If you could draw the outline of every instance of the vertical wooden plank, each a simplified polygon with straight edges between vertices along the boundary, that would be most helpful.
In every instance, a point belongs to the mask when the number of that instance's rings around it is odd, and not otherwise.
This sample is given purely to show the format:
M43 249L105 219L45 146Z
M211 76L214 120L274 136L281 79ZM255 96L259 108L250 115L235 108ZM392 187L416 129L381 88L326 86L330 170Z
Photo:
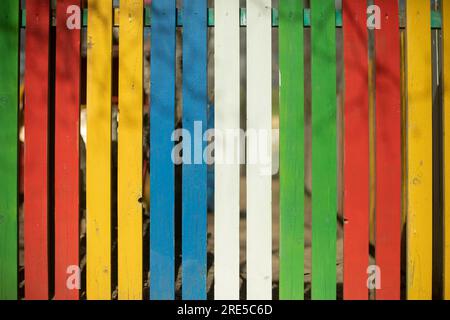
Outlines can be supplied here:
M376 190L376 156L375 151L376 147L375 134L375 120L376 116L375 99L375 56L373 46L374 36L369 34L369 48L372 47L369 51L369 57L368 74L369 82L368 86L369 94L369 243L371 246L375 244L375 232Z
M398 0L376 0L375 4L380 7L382 14L381 29L375 30L376 82L376 222L376 265L381 269L381 288L376 291L376 299L400 299L400 270L401 248L401 174L402 170L401 155L401 112L400 41Z
M68 22L69 17L77 12L73 6L80 7L82 1L63 0L57 2L56 23L56 63L55 86L55 299L64 300L76 300L79 296L78 290L67 286L67 280L74 272L72 266L79 266L79 116L80 94L80 30Z
M450 130L450 49L450 0L443 0L441 4L442 6L442 30L443 40L442 44L443 48L443 79L444 83L443 98L443 112L444 116L443 120L444 148L444 230L444 291L444 299L450 300Z
M24 237L25 247L24 251L25 269L25 299L48 299L48 167L48 114L49 102L48 92L49 68L49 50L50 6L49 1L30 0L26 2L27 16L26 41L25 90L26 94L25 107L25 156L24 179Z
M206 280L207 212L207 167L203 157L203 150L205 150L206 144L203 139L203 135L207 129L207 0L191 0L184 3L183 58L183 128L191 134L191 140L184 140L184 153L188 150L191 156L187 158L187 163L183 161L182 206L182 292L182 297L186 300L206 300Z
M280 299L292 300L297 299L304 299L304 73L303 50L303 2L295 0L286 0L279 3L279 53L280 75L280 276Z
M119 299L142 299L143 276L142 272L143 268L142 206L142 168L143 156L142 152L143 138L143 40L143 0L122 0L120 4L119 53L119 115L118 138L118 293Z
M337 195L337 149L336 126L336 50L335 27L335 0L311 0L311 25L312 111L312 299L336 299L336 251Z
M368 300L367 271L369 259L369 112L368 89L368 39L366 6L366 1L343 0L343 33L345 80L344 125L344 238L344 299L351 300Z
M112 50L112 0L89 0L88 4L87 53L87 157L86 161L87 171L86 183L87 219L87 298L91 300L106 300L111 298L111 72Z
M150 184L151 188L150 201L150 215L151 219L150 232L150 298L157 300L173 300L175 287L174 280L175 271L174 258L174 214L175 186L174 165L171 156L174 143L170 140L174 130L175 110L175 52L176 0L152 0L151 62L151 99L150 122Z
M247 136L247 219L246 223L247 229L247 299L271 299L272 295L272 186L272 101L272 39L271 0L247 0Z
M240 129L240 83L239 0L215 0L215 35L214 39L215 53L215 169L215 212L214 221L215 285L214 289L215 299L231 299L235 300L239 299L239 189L240 179L238 158L240 159L239 146L233 143L233 139L225 139L226 132L234 132ZM230 162L225 161L225 155L235 155Z
M0 300L12 300L17 298L18 243L18 155L18 121L19 99L19 30L20 4L15 0L0 1L0 51L2 55L0 62L0 113L0 159L0 208Z
M407 243L407 299L431 299L432 269L432 104L431 55L431 33L430 2L416 0L407 2L407 51L408 123L408 186Z

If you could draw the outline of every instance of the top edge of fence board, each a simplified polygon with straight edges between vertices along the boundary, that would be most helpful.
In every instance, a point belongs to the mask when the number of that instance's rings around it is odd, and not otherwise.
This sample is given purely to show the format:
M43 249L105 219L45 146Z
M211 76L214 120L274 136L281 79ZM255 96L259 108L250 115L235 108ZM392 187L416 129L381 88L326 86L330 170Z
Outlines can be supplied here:
M441 29L442 25L442 21L441 12L437 10L431 10L431 29ZM151 8L147 6L144 10L145 27L151 27ZM247 23L247 17L246 8L240 8L240 23L241 27L246 27ZM215 23L214 12L214 8L208 8L208 27L214 27ZM279 23L279 18L278 9L274 8L272 10L272 27L278 27ZM306 8L304 11L304 27L311 27L310 9ZM178 28L183 26L183 9L177 9L177 17L176 22ZM342 28L342 10L336 10L336 28ZM119 27L119 8L114 8L114 26ZM26 27L26 9L21 9L21 26L22 28ZM403 29L406 27L406 18L404 13L400 13L400 28ZM82 23L83 27L87 27L87 18L88 10L84 8L83 12ZM52 12L52 26L56 25L54 12Z

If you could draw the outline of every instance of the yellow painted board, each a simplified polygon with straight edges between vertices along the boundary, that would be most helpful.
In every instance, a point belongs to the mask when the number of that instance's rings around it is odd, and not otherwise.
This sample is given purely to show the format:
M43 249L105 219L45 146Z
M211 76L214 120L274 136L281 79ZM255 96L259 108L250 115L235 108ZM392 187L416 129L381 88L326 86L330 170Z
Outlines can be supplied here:
M121 0L120 4L121 8L120 13L121 27L119 33L119 107L118 130L118 297L122 300L142 300L142 272L143 268L142 261L143 252L142 247L142 166L143 94L143 0Z
M432 293L432 90L431 32L430 2L423 0L407 0L407 96L408 100L407 113L407 153L408 168L407 219L407 298L412 300L419 299L431 299Z
M107 300L111 298L111 168L111 79L112 45L112 25L113 21L112 0L89 0L88 4L87 53L87 155L86 164L87 168L86 179L87 223L87 298L91 300Z
M444 81L443 102L444 126L443 124L444 142L444 222L444 235L445 239L444 252L444 299L450 300L450 0L442 0L442 12L443 24L442 28L443 36L443 77Z

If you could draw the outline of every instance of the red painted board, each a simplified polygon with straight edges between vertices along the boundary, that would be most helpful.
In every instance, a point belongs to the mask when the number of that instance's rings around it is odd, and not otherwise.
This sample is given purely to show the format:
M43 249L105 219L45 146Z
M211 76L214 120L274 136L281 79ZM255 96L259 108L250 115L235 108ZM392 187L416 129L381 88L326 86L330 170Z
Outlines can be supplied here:
M48 67L49 55L50 6L49 1L41 0L27 0L26 5L27 14L26 23L26 33L25 92L25 157L24 180L24 249L25 271L25 298L30 300L39 299L48 299L48 108Z
M344 269L344 299L353 299L363 300L368 299L367 276L366 272L369 260L369 113L368 90L368 31L366 25L366 1L343 0L344 66L345 70L344 137Z
M79 139L80 85L80 31L77 27L75 19L80 7L80 0L61 0L57 2L56 19L56 62L55 85L55 299L62 300L75 300L79 298L79 223Z
M400 61L400 41L398 0L376 0L375 4L381 8L381 28L375 31L376 77L376 239L376 263L381 273L381 288L376 291L376 299L400 299L400 268L401 246L401 134Z

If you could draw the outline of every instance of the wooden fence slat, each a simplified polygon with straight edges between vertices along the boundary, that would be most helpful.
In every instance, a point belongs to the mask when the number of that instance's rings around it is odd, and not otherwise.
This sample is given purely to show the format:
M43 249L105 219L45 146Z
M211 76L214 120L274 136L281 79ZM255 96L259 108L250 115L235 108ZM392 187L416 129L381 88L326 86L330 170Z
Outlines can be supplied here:
M143 266L142 192L143 155L142 151L143 141L143 51L143 0L122 0L120 14L121 26L119 30L119 97L118 154L118 296L120 300L131 299L142 300Z
M0 156L0 256L0 300L12 300L17 299L18 277L18 232L18 121L19 99L19 30L20 4L15 0L5 0L0 2L0 51L2 55L0 62L0 147L1 151Z
M367 271L369 259L369 110L368 87L368 39L366 5L366 1L343 0L343 35L345 79L344 130L344 241L344 275L343 292L345 300L368 300Z
M272 44L271 11L271 0L247 0L247 68L247 201L247 299L255 300L256 299L267 300L272 298Z
M286 0L279 3L279 44L280 84L280 276L279 298L288 300L304 299L304 74L303 51L303 3L296 0Z
M214 245L214 266L215 284L214 291L215 299L239 299L239 223L240 215L239 208L240 172L239 165L240 153L238 148L232 139L225 139L226 130L230 132L240 129L240 53L239 30L239 0L215 0L215 34L214 38L215 54L215 68L214 72L215 76L215 186ZM233 154L234 162L226 163L225 155Z
M182 296L185 300L206 300L207 246L207 166L203 158L203 151L207 145L202 138L207 128L207 10L207 0L192 0L184 3L183 57L183 128L191 134L191 139L183 140L183 150L191 156L187 158L188 163L183 163L182 204Z
M381 29L375 31L376 79L376 221L376 264L381 272L381 288L376 291L376 299L400 299L400 269L401 247L401 185L402 181L401 142L401 97L400 54L399 9L397 0L376 0L375 4L380 7L382 14Z
M443 40L442 44L444 57L443 60L443 79L444 83L443 98L443 112L444 155L444 222L444 276L444 299L450 300L450 0L443 0L441 4L442 6L442 34Z
M432 273L432 95L431 64L430 3L426 1L407 1L407 47L408 125L408 147L408 179L407 250L407 299L431 299Z
M80 297L74 281L70 281L71 287L67 285L69 276L77 275L77 270L72 268L79 265L79 139L80 85L80 30L75 28L70 29L67 20L74 12L72 6L81 6L81 1L63 0L57 2L56 53L55 96L55 160L54 164L55 178L55 299L66 300L75 300Z
M87 149L86 168L87 172L86 181L87 228L87 298L91 300L107 300L111 298L111 99L112 23L112 0L89 0L88 5L89 13L88 18L87 43Z
M152 0L151 64L151 98L150 121L150 216L151 220L150 229L150 298L156 300L169 300L174 299L175 287L174 281L175 271L174 257L175 253L174 242L174 213L175 191L175 178L174 165L171 156L174 143L170 140L174 130L175 110L175 56L176 0Z
M336 128L336 60L335 17L335 0L311 0L311 64L312 110L312 299L336 299L336 243L337 221L337 151Z
M29 0L27 3L26 58L25 90L26 94L25 107L25 156L24 179L24 231L25 287L25 298L30 300L41 299L48 299L48 156L49 152L48 145L48 128L49 106L48 88L49 72L49 54L50 8L49 1Z

